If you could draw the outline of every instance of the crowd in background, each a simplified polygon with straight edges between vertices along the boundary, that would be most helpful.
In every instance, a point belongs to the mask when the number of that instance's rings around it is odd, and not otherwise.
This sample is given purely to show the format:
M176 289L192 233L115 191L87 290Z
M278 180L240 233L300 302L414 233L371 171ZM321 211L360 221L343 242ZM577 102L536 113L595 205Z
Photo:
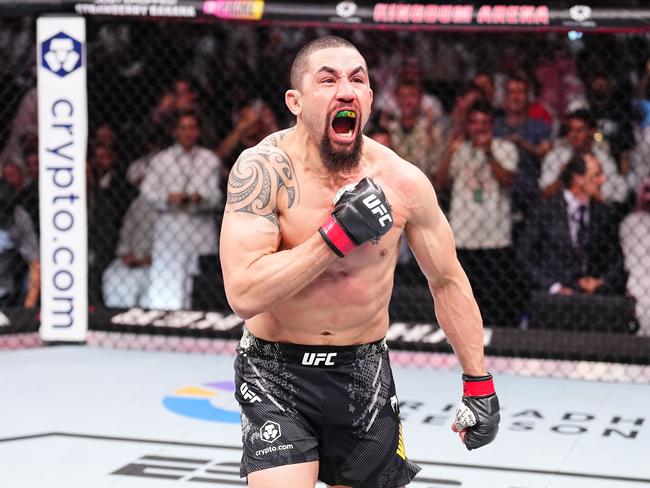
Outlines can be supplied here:
M650 335L650 78L650 44L644 35L588 36L572 42L563 34L523 34L519 35L357 31L339 32L354 42L367 59L374 96L373 114L365 132L417 166L429 177L453 229L459 258L468 274L487 325L522 326L533 297L556 297L559 302L591 296L633 303L642 334ZM87 173L89 236L89 303L117 307L191 309L192 284L200 255L216 254L228 172L241 151L292 122L283 103L291 61L300 45L325 31L228 24L203 25L152 23L94 22L89 25L88 66L90 130ZM0 29L0 51L12 54L0 69L4 85L0 92L5 109L0 112L0 206L4 212L0 243L0 306L37 304L38 166L36 91L34 85L33 24L21 19ZM408 246L402 246L400 266L413 264Z

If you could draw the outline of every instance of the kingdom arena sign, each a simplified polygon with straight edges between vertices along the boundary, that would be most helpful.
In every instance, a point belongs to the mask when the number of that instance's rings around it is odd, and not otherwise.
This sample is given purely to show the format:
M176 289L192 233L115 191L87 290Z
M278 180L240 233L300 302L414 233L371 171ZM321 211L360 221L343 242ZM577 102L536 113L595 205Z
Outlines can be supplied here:
M545 5L538 6L528 5L484 5L478 8L471 5L445 5L378 3L373 10L373 21L377 23L410 24L470 25L474 23L481 25L549 25L550 21L549 8Z

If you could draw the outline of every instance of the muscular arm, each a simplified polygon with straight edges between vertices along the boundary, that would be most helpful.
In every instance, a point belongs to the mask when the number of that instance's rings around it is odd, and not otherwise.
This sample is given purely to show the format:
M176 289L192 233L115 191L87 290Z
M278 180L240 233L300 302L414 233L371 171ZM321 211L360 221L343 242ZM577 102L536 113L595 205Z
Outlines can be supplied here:
M434 190L424 176L418 175L412 198L411 215L406 226L406 235L412 250L427 280L434 299L436 316L456 354L464 372L470 375L478 376L485 375L483 344L483 328L481 316L467 277L457 258L452 231L444 215L438 205Z
M258 146L250 150L244 151L233 167L229 178L227 202L221 232L220 254L226 291L230 305L240 317L247 319L266 311L279 302L285 301L296 295L324 271L331 262L338 259L315 229L313 235L300 245L288 250L279 250L281 235L279 224L279 203L284 197L286 208L291 208L299 200L299 188L291 161L285 153L269 145Z

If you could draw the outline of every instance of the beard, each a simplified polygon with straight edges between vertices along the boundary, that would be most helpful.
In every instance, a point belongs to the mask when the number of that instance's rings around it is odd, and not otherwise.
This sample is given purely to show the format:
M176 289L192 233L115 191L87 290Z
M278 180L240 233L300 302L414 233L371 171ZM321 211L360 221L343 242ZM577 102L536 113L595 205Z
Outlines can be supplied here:
M358 164L360 160L363 140L362 131L359 129L352 144L338 147L335 147L328 135L329 124L326 124L324 133L321 140L320 147L320 158L326 168L332 172L337 172L349 170L355 168Z

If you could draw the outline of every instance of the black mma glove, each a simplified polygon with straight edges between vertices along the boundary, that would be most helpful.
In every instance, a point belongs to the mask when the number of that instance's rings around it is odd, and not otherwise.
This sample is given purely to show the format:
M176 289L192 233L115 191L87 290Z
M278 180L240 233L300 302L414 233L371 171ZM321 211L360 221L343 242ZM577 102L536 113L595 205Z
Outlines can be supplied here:
M380 186L374 183L369 177L364 177L356 186L348 185L340 189L335 200L335 205L330 217L319 229L320 234L328 245L339 257L343 257L356 247L369 240L377 240L388 232L393 224L391 209Z
M484 376L472 376L463 374L463 397L454 421L456 432L465 431L464 442L468 450L479 448L493 441L498 431L498 426L500 419L499 408L499 402L495 392L492 376L488 374Z

